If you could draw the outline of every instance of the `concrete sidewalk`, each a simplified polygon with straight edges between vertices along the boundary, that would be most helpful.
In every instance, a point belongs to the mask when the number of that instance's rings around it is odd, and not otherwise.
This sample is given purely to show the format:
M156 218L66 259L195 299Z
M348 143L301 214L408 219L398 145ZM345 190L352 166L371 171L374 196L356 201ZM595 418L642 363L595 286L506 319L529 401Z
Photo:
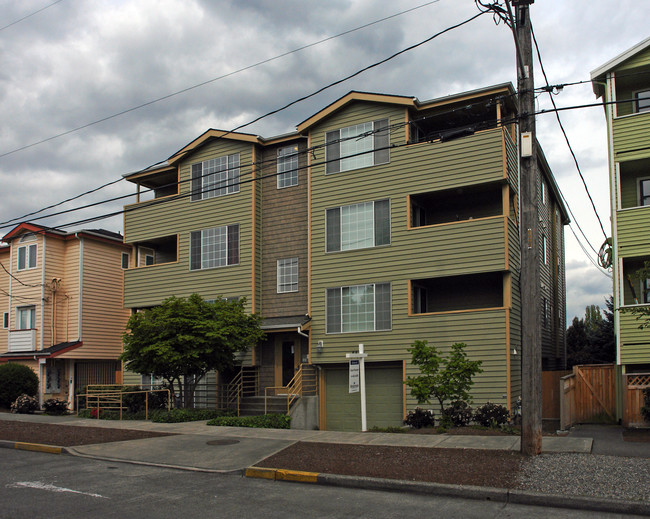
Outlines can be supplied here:
M150 464L195 470L229 473L242 473L249 467L296 442L314 442L395 446L451 448L519 451L521 439L517 436L484 436L371 433L303 430L260 429L236 427L217 427L207 426L205 421L168 424L145 421L115 421L78 418L74 416L22 415L0 413L0 420L13 420L86 427L101 427L171 433L177 435L163 437L70 447L64 449L71 454L110 460ZM586 437L544 437L542 443L543 453L591 453L593 439Z

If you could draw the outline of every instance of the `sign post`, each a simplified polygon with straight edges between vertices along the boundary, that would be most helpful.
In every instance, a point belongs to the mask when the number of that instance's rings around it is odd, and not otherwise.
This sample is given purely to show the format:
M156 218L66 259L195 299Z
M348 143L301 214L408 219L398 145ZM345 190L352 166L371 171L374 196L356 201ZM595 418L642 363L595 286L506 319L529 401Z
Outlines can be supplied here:
M359 343L359 353L347 353L345 358L349 359L349 393L360 392L361 406L361 418L362 432L367 432L366 407L365 369L364 361L367 355L364 351L364 345Z

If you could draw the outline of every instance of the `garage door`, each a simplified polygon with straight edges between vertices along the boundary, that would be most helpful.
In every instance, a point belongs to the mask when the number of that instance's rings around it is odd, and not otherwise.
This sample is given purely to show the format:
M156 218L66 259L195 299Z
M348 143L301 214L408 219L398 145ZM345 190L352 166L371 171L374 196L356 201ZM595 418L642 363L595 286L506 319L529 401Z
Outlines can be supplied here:
M379 427L398 426L402 425L403 415L403 398L402 367L379 367L366 365L366 387L367 421L368 428L375 426ZM348 367L343 368L325 368L326 416L326 430L361 431L360 398L360 393L349 394L348 389Z

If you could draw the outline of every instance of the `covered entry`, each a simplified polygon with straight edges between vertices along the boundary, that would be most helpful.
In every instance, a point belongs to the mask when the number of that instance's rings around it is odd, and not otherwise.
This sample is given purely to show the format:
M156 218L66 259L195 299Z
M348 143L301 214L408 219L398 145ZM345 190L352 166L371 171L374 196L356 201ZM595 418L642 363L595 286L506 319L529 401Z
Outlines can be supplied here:
M368 429L375 426L379 427L398 426L402 425L404 409L404 398L403 369L401 363L366 363L366 386L367 420ZM348 366L346 364L333 367L323 367L325 389L324 416L325 430L361 431L360 404L360 393L349 394L348 375Z

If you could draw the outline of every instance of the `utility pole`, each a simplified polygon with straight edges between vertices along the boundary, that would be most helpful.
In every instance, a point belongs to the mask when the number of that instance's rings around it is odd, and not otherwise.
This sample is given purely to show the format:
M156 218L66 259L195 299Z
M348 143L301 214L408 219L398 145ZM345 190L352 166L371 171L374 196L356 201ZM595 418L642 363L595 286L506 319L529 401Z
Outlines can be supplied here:
M535 0L512 0L515 11L515 25L518 65L517 69L518 79L517 85L519 105L520 151L520 197L521 219L521 280L522 318L522 409L521 452L526 455L533 456L540 454L542 445L541 362L541 336L540 259L538 200L537 158L536 147L533 60L529 7Z

